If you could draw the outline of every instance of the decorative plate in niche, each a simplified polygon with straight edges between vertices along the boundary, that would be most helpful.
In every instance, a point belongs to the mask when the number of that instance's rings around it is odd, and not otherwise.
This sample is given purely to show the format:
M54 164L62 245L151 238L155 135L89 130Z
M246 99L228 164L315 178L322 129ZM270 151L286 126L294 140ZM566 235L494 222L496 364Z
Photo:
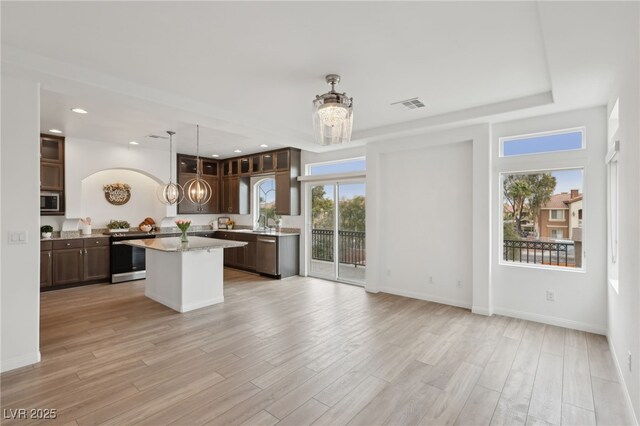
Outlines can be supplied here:
M124 205L130 200L131 196L131 188L128 184L118 183L111 184L107 184L102 187L105 193L105 197L108 202L114 205Z

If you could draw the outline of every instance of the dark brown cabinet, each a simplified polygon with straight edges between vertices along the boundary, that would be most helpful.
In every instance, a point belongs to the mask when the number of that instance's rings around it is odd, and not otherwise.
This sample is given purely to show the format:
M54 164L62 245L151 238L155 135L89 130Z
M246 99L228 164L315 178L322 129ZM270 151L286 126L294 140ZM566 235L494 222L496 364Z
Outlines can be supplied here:
M251 173L256 174L261 172L262 171L261 160L261 155L257 154L258 155L253 155L251 158Z
M249 158L242 158L238 160L239 162L240 174L243 175L247 175L251 173L251 162Z
M42 215L60 215L64 214L64 171L65 167L64 160L64 137L42 134L40 136L40 190L59 193L60 197L60 210L55 212L41 212Z
M301 211L301 187L300 183L297 179L300 174L300 150L289 149L277 152L277 164L278 170L275 174L275 202L276 214L281 215L300 215ZM280 168L280 164L288 166L284 169Z
M41 243L40 266L40 288L46 288L52 286L52 252L51 248L52 246L51 241L46 241Z
M182 186L185 191L185 198L182 202L178 204L177 212L180 214L212 214L220 212L220 189L219 162L215 160L204 159L200 158L199 163L197 157L177 153L178 175L177 182ZM200 164L201 170L201 178L211 185L212 194L210 199L206 204L200 205L191 202L187 199L186 195L187 188L185 186L188 181L196 177L198 164Z
M88 281L102 279L110 278L110 248L108 238L84 239L83 260L83 280Z
M202 178L208 182L212 189L212 197L206 205L199 206L185 199L178 206L178 214L218 213L233 214L249 214L251 193L250 180L251 176L267 174L274 176L276 181L276 213L280 215L300 215L300 183L296 180L300 174L300 149L289 148L280 150L255 154L249 157L239 157L223 160L200 159ZM183 186L191 179L196 177L198 162L196 157L183 154L177 154L178 168L178 183Z
M265 153L261 154L261 172L264 173L273 172L275 168L274 156L272 152L268 152L270 153Z
M105 280L110 277L110 251L109 238L88 238L84 239L57 240L41 242L40 284L43 289L53 287Z
M40 174L41 184L40 188L41 190L62 192L64 188L64 169L62 164L52 163L41 161L40 166Z
M214 238L245 242L248 244L241 247L228 248L224 249L224 265L227 266L250 271L255 271L256 263L256 246L257 236L253 234L238 233L221 231L214 232Z
M283 278L299 274L299 235L294 234L276 235L241 233L222 231L214 232L214 238L247 242L246 246L235 248L228 248L224 250L224 265L230 267L256 272L278 278Z
M53 286L79 283L83 280L83 241L79 239L77 240L66 240L54 241L52 254L53 262L52 268Z
M276 156L276 171L280 171L289 170L290 168L290 150L285 150L279 151L275 154Z
M226 177L223 179L222 194L222 212L232 214L249 214L249 207L250 185L249 177Z
M50 162L63 163L64 161L64 143L65 137L60 136L41 134L40 137L40 148L41 160Z

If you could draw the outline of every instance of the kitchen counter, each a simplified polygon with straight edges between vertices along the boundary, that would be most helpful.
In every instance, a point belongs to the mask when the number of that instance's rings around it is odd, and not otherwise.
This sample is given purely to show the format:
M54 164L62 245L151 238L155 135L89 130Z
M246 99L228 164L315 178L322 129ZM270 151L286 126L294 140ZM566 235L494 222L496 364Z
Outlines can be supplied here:
M275 231L271 232L257 231L249 229L234 229L230 230L220 229L213 232L226 232L241 233L258 235L263 236L276 236L280 237L301 235L299 232L277 232Z
M248 243L191 236L189 242L181 243L180 237L163 237L123 241L122 244L146 249L146 267L145 296L181 313L224 302L223 283L223 261L225 248L244 246Z
M190 236L188 242L182 243L180 237L161 237L145 239L141 239L126 241L122 241L122 244L138 247L166 252L184 252L202 250L220 249L236 247L241 247L248 244L246 242L242 242L209 238L204 237Z

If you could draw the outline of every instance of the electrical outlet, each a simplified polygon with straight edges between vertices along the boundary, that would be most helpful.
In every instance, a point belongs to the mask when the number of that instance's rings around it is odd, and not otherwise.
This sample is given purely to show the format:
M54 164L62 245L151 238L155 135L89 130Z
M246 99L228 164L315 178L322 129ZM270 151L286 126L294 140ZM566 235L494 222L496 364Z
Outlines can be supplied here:
M433 276L429 276L429 284L433 284L434 283Z
M628 351L628 369L630 373L632 370L632 356L631 351Z
M462 282L463 281L459 280L457 282L457 288L462 288Z
M386 275L389 276L391 276L391 270L389 269L386 270Z
M556 301L555 300L555 294L553 291L547 290L546 293L546 300L552 302Z

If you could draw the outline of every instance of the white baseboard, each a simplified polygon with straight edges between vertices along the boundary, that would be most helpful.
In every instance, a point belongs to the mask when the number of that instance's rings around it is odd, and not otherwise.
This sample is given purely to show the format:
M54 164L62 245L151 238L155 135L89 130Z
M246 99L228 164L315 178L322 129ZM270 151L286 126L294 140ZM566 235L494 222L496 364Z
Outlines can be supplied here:
M183 305L182 308L181 312L188 312L197 309L209 306L216 304L223 303L224 301L224 297L220 297L218 298L214 298L203 301L189 305Z
M471 309L472 313L481 315L490 316L492 315L492 312L488 309L484 307L471 306L473 307Z
M30 354L20 356L8 359L3 359L2 363L0 368L1 372L4 372L12 370L23 367L28 365L35 364L41 361L41 354L38 350L38 352Z
M606 328L596 325L550 316L521 311L498 307L495 307L493 311L494 314L502 315L551 325L583 331L603 335L607 334Z
M224 302L224 297L214 298L202 301L188 305L177 304L172 301L152 293L148 291L145 291L145 296L155 301L172 309L181 313L187 312L204 307Z
M619 382L622 386L623 393L624 393L627 410L629 415L634 421L634 425L638 425L638 420L636 415L634 411L632 401L623 375L622 370L617 357L613 343L610 337L608 335L607 339L609 347L614 363L618 377Z
M432 295L427 294L408 291L401 289L390 287L386 287L379 290L382 292L416 299L439 303L463 308L471 309L471 302L463 301Z

